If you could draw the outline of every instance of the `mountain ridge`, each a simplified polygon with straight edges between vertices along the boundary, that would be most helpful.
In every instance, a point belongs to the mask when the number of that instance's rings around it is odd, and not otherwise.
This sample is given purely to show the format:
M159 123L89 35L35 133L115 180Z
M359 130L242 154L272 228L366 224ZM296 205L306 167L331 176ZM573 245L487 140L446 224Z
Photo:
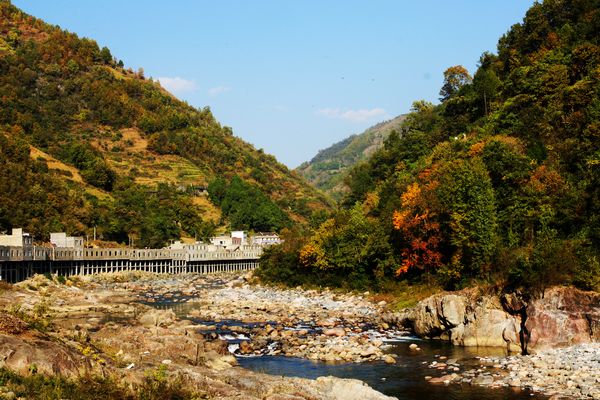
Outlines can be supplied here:
M325 149L320 150L311 160L303 163L294 170L300 174L317 188L327 193L338 201L348 189L344 186L344 178L353 166L365 160L382 146L389 133L394 130L399 130L407 115L403 114L392 119L380 122L368 128L360 134L354 134L336 143Z
M20 225L42 238L47 237L49 230L66 230L72 234L86 234L95 226L104 238L126 243L128 235L144 237L139 243L157 245L179 236L201 237L217 229L235 228L249 229L262 224L249 214L238 220L241 226L230 226L228 215L220 214L217 207L205 197L197 196L186 188L197 186L205 188L216 178L232 179L236 176L265 195L260 201L272 203L268 210L282 209L277 226L307 222L314 211L330 209L330 201L272 156L234 136L233 131L216 120L208 107L195 108L175 97L151 78L146 78L142 69L134 71L112 55L107 47L100 48L94 41L63 30L25 13L6 0L0 0L0 94L4 106L0 110L1 163L7 188L12 188L10 180L21 180L25 184L13 190L26 197L40 196L39 206L18 204L7 189L0 197L0 230ZM59 202L45 190L50 181L66 202ZM179 204L169 210L169 200ZM137 208L137 212L128 212L127 207Z

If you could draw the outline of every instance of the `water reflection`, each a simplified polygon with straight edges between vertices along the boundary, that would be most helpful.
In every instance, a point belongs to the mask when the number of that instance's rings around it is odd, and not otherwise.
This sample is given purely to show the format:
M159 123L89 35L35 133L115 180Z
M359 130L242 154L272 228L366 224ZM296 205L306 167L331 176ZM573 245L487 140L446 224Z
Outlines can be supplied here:
M240 365L248 369L275 375L315 378L330 375L342 378L352 378L364 381L374 388L388 395L395 396L401 399L415 399L440 400L453 399L460 400L473 399L490 400L513 399L542 399L547 397L533 395L527 391L509 388L490 389L466 384L436 385L427 383L424 378L428 375L435 376L442 375L426 366L439 355L457 359L460 364L468 368L478 365L475 356L502 355L503 349L462 348L450 346L444 343L425 341L418 343L423 350L419 353L408 350L408 342L394 344L388 351L398 355L397 364L389 365L382 362L375 362L362 364L317 362L303 359L274 356L239 358Z
M546 397L515 388L487 388L466 384L436 385L426 382L425 376L441 376L440 372L427 367L438 356L445 356L449 359L456 359L461 366L461 372L478 366L477 357L506 355L506 350L501 348L467 348L452 346L445 342L433 341L418 341L422 351L416 352L409 350L409 343L419 339L407 338L390 344L388 352L398 355L397 363L390 365L380 361L360 364L354 363L331 363L281 356L237 357L241 366L248 369L269 374L317 379L317 377L330 375L342 378L360 379L379 391L399 399L460 400L546 399ZM155 298L153 302L145 303L160 309L171 309L181 318L187 318L198 324L215 326L210 332L224 337L232 331L228 329L222 329L223 325L227 326L246 325L246 329L256 324L242 323L238 321L204 321L199 318L190 318L188 312L201 307L197 304L187 303L178 298L169 300ZM240 342L233 337L231 343Z

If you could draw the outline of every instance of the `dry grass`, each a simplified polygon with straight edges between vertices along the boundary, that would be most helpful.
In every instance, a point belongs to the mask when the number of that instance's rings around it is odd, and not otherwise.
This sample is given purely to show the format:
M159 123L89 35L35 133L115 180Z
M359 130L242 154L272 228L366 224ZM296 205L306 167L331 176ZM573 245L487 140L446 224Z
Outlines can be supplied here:
M72 166L68 165L37 148L30 145L30 157L33 159L41 159L45 161L50 171L56 171L58 176L62 178L80 185L87 193L101 199L105 199L110 197L109 194L99 189L84 182L80 174L78 169Z
M134 151L143 151L147 150L148 140L142 136L138 129L132 128L125 128L120 131L123 137L121 141L126 142L130 141L134 144L128 147L129 150Z
M83 183L83 180L78 170L74 167L67 165L35 147L30 146L30 157L33 159L41 159L45 160L49 169L52 170L64 171L71 175L69 176L62 175L67 179L77 182Z
M28 324L19 318L4 312L0 312L0 332L6 334L13 335L17 335L27 330L28 328Z
M221 210L214 205L210 201L207 197L203 196L198 196L193 198L193 204L194 204L200 207L204 210L203 216L207 219L216 223L218 223L221 217Z
M384 292L371 295L371 300L376 302L385 301L387 302L391 309L398 310L415 306L420 301L430 296L443 291L443 289L435 284L421 283L416 283L410 284L406 282L396 282Z
M12 290L13 286L13 285L5 281L1 280L0 281L0 293L4 293L3 292Z
M92 141L92 145L103 153L111 166L121 175L129 175L134 170L135 182L140 184L153 186L159 183L164 183L190 185L207 185L206 174L191 162L181 157L173 155L159 155L148 150L148 141L137 128L126 128L119 131L120 139L115 141L110 135L99 137ZM118 147L120 151L110 151Z

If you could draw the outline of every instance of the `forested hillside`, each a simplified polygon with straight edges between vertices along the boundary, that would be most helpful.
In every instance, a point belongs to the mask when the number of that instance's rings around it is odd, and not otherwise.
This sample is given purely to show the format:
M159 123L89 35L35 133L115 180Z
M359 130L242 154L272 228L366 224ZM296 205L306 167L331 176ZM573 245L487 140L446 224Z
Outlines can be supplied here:
M531 290L554 284L574 284L588 289L600 287L600 2L588 0L560 1L549 0L532 5L522 23L515 25L499 40L497 54L484 53L473 76L461 65L446 69L439 106L417 100L403 127L402 135L391 134L382 148L367 161L353 169L348 180L350 191L343 201L342 209L310 232L302 232L264 258L261 274L264 279L362 287L371 285L381 287L388 281L405 280L411 282L436 281L449 288L457 288L476 281L488 282L503 288Z
M260 193L261 209L269 211L268 215L250 215L242 226L247 229L279 229L294 222L305 223L315 211L329 208L327 200L273 157L235 137L230 128L221 126L212 115L209 108L197 109L173 97L140 70L133 71L112 55L108 48L99 48L95 41L67 32L24 13L5 0L0 0L0 163L0 231L21 225L43 240L50 231L65 230L72 234L87 234L95 227L103 239L127 243L131 236L142 246L157 246L179 236L206 237L220 226L229 227L229 219L203 192L213 180L241 180L245 186Z
M347 191L347 187L343 182L350 169L360 162L367 160L371 155L382 147L385 140L392 130L399 130L405 116L401 115L388 121L384 121L369 128L361 134L351 136L319 152L315 157L299 166L296 171L307 179L314 186L330 195L334 200L340 200Z

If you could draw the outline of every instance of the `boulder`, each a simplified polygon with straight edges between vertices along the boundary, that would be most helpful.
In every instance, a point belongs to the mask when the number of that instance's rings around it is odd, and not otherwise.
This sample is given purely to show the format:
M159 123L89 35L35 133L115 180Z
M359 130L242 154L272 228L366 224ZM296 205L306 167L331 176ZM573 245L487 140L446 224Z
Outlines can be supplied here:
M50 375L58 374L70 378L75 378L86 374L95 373L101 373L101 366L97 364L92 364L89 359L83 356L78 352L34 334L33 337L22 337L0 334L0 367L5 367L18 373L24 375L31 373L31 368L35 367L35 373Z
M361 351L360 354L363 357L368 357L376 355L378 353L378 349L377 348L373 346L369 346Z
M362 381L354 379L343 379L330 376L325 377L320 377L316 379L316 386L320 393L323 393L328 399L335 400L390 400L397 399L394 397L390 397L376 391Z
M591 342L600 340L600 293L582 291L577 289L564 287L557 287L546 290L542 298L531 301L527 308L527 318L525 326L530 337L528 350L533 351Z
M501 296L481 295L472 290L467 290L455 293L441 293L422 300L414 308L401 311L393 316L388 315L384 318L407 327L420 336L451 341L454 345L475 346L506 347L510 352L531 351L559 346L564 346L600 340L600 294L564 287L556 287L546 290L542 298L526 301L527 296L520 293L505 294Z
M220 355L214 352L209 352L205 354L205 365L210 368L217 371L222 371L230 368L237 365L237 359L232 355Z
M253 352L253 349L249 342L245 341L241 341L239 345L239 349L241 354L249 354Z
M342 337L346 335L346 333L344 329L342 328L329 328L331 329L327 329L323 330L323 334L327 336L331 336Z
M396 363L396 359L390 355L388 354L383 357L383 361L387 364L394 364Z
M438 316L443 325L449 327L455 327L464 323L465 315L465 299L463 296L453 295L447 295L440 299L438 308L439 314Z
M433 384L448 384L458 378L458 375L455 373L451 374L449 374L438 377L434 377L427 380Z
M166 327L170 325L176 320L176 316L173 310L170 309L166 310L162 310L154 309L148 311L140 316L138 320L143 326L148 327Z

